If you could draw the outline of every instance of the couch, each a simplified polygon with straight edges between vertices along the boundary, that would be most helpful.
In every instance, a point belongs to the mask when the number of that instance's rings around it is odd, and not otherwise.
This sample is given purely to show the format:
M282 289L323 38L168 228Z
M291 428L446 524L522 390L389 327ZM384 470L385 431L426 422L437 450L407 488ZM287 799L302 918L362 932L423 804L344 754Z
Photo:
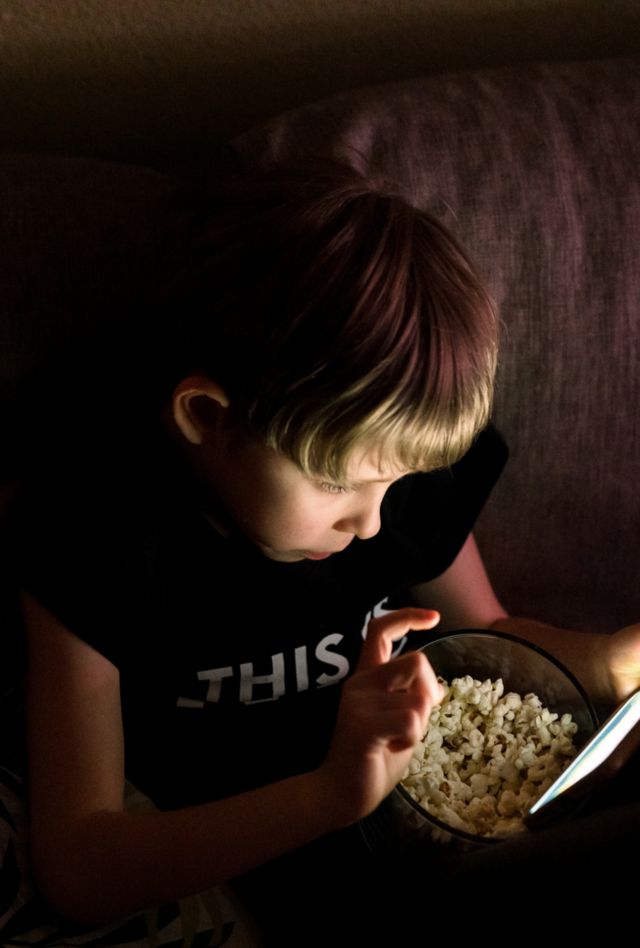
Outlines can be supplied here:
M573 628L608 632L640 619L640 587L636 551L640 517L640 257L640 59L629 57L578 62L535 63L412 79L346 92L279 116L234 138L210 167L262 168L305 155L329 155L381 169L414 200L448 224L476 260L501 308L502 340L494 419L510 446L510 461L476 528L477 539L499 597L510 612ZM38 438L76 365L132 330L147 289L173 252L183 227L182 184L162 169L69 156L11 154L0 159L0 247L4 279L0 299L0 434L5 448L0 461L0 517L19 490L23 459L55 464L54 454L38 455ZM11 552L4 543L1 611L3 740L4 860L0 880L0 927L6 925L3 944L28 944L46 936L48 944L104 944L109 935L73 932L49 916L31 892L24 846L28 816L25 807L20 677L22 650L11 573ZM214 925L200 904L201 944L251 944L255 936L250 921L221 894L226 926ZM175 906L169 924L154 922L158 943L134 927L109 944L186 943ZM207 161L200 163L196 187L208 187Z

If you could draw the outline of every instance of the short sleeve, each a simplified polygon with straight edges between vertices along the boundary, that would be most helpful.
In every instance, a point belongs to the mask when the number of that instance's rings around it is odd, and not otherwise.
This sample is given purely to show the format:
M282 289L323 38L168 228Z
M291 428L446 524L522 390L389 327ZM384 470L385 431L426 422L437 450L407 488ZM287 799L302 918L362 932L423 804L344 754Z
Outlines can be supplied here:
M124 592L118 577L120 558L125 555L126 540L121 536L122 548L115 539L113 531L101 531L95 513L81 505L73 511L64 505L54 509L31 503L19 521L19 527L14 533L14 549L16 556L16 568L19 584L70 631L88 643L112 662L118 666L119 617L127 613L122 599ZM100 542L94 542L100 532Z
M422 582L438 577L452 564L465 542L503 470L508 458L508 447L499 432L491 425L482 431L463 458L449 468L427 473L418 473L395 485L398 489L390 499L386 514L388 527L414 563L412 582Z
M143 585L150 506L153 502L151 487L143 491L133 470L133 458L129 456L129 465L105 460L100 465L91 458L83 468L66 464L57 470L55 466L23 495L11 519L10 530L18 583L70 631L86 642L120 668L123 649L139 616Z

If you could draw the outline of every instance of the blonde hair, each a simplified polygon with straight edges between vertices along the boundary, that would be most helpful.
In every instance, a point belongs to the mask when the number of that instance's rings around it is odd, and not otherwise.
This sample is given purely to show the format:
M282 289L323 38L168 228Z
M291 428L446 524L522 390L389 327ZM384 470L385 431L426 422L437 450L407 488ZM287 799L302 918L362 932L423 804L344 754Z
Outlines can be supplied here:
M187 371L195 363L227 389L235 422L293 461L307 475L341 481L354 450L373 452L380 466L424 471L452 464L463 455L490 418L497 353L498 324L494 303L466 253L443 225L399 195L344 166L330 166L322 173L280 171L240 185L217 202L202 241L200 261L180 285L181 310L189 315L181 325L180 339Z

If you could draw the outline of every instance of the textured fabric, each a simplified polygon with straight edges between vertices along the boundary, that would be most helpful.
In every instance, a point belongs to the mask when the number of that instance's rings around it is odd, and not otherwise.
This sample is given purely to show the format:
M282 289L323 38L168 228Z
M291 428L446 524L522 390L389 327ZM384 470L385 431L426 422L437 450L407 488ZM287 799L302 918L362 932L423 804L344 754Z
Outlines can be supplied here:
M195 485L162 437L139 448L137 454L114 452L114 464L85 450L84 466L47 482L40 494L27 493L23 515L15 514L15 552L19 582L74 633L105 655L119 669L128 777L161 806L171 808L220 798L315 768L324 760L334 727L342 680L355 669L370 616L408 601L407 586L439 576L455 558L502 469L507 453L502 439L490 428L479 437L466 456L449 470L411 475L390 486L382 505L380 533L366 541L355 539L346 549L324 561L283 563L268 559L240 533L222 537L198 510Z
M50 910L35 886L30 867L27 791L24 781L0 765L0 937L3 948L13 946L48 945L60 948L154 948L195 944L203 947L225 945L229 948L249 948L263 944L255 930L255 923L238 900L227 887L215 887L200 894L141 913L97 929L90 929L64 919ZM152 810L153 804L132 785L126 787L125 805L128 810ZM4 708L0 705L0 722L4 723Z
M181 221L180 185L154 170L79 158L48 156L0 156L0 439L0 515L3 503L3 479L19 472L22 454L38 452L42 435L55 423L59 392L65 385L72 390L74 374L80 377L90 359L104 358L105 347L115 347L121 360L126 360L149 289L166 267L167 256L175 249L174 234ZM73 400L76 411L82 402L76 390ZM83 399L90 397L85 385Z
M640 518L638 483L640 479L640 258L636 252L640 235L640 60L531 65L419 79L349 93L291 112L236 140L234 146L244 168L267 167L304 156L333 154L363 168L379 169L419 205L432 211L455 232L474 258L501 307L504 335L494 418L512 448L512 460L478 528L481 547L499 595L512 612L579 627L609 630L640 618L640 590L636 549Z
M347 152L356 165L374 162L413 198L449 224L477 260L501 306L504 328L495 420L512 448L511 463L477 530L496 588L510 610L585 628L609 629L638 619L640 600L635 544L640 518L637 483L640 472L640 439L638 430L640 265L635 249L640 229L639 60L612 61L540 64L426 78L348 93L288 114L236 141L235 150L247 167L263 166L299 155ZM130 312L168 246L166 221L175 215L173 184L155 171L81 159L8 156L0 161L0 243L3 292L0 302L0 475L14 465L15 443L30 451L39 435L30 429L30 419L42 420L58 380L82 354L130 324Z

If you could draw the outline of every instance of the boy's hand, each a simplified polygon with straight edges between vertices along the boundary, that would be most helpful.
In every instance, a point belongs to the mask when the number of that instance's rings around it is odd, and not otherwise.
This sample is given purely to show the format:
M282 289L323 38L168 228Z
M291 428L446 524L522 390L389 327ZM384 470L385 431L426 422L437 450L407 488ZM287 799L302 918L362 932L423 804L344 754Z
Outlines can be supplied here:
M610 636L604 636L600 646L601 659L608 670L612 692L612 700L616 703L621 702L640 686L640 624L635 624L624 628Z
M429 610L407 608L371 621L356 671L344 684L337 722L329 754L319 771L332 807L336 807L341 822L353 822L371 812L401 779L410 759L413 748L425 732L432 707L442 699L443 690L425 656L420 652L410 652L391 660L393 643L411 631L433 628L440 620L439 613Z

